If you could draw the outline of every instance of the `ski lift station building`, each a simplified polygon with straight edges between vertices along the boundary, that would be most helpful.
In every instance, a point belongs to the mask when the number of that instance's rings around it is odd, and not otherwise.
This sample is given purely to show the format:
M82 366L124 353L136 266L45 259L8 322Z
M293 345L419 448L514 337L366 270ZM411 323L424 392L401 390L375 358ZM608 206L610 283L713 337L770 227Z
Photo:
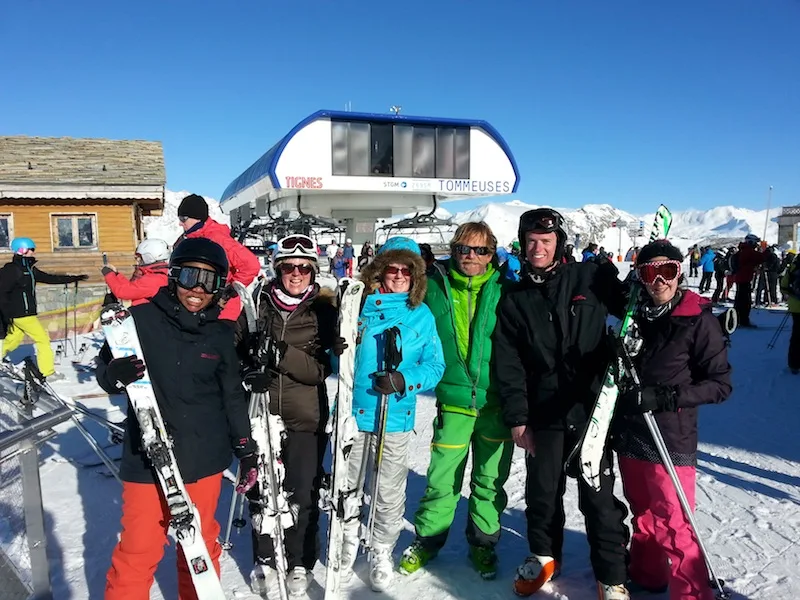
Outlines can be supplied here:
M270 219L290 215L311 215L335 222L356 245L373 240L376 220L411 213L430 214L444 201L511 194L517 191L520 177L514 157L501 135L486 121L329 111L319 111L304 119L227 186L220 200L222 210L231 216L231 225L245 223L256 217Z

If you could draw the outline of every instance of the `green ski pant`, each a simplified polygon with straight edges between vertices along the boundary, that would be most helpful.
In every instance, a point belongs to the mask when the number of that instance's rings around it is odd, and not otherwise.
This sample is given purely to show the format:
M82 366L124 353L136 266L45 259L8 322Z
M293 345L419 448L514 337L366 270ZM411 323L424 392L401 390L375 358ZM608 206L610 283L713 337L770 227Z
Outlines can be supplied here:
M427 475L427 487L415 516L416 537L432 550L437 551L444 545L459 501L468 457L471 449L473 458L468 511L467 538L470 544L478 546L492 546L497 543L500 533L500 517L507 504L507 496L503 488L509 475L514 445L509 430L502 422L499 408L490 408L476 416L467 410L440 405L434 424L434 433L431 448L431 460Z

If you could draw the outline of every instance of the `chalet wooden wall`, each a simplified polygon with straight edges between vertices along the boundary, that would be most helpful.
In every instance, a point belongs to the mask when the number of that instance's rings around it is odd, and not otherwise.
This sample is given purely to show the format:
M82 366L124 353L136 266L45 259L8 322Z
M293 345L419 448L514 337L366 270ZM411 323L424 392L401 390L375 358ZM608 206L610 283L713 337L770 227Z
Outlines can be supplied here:
M44 270L59 273L89 273L91 281L101 281L99 270L102 264L102 252L107 254L109 262L115 265L121 272L131 273L134 261L133 255L138 242L137 229L141 231L141 224L136 221L141 218L141 211L130 201L105 201L96 204L83 200L79 205L60 201L27 201L23 204L10 204L3 202L0 212L13 214L13 237L30 237L36 243L38 266ZM97 250L54 250L54 227L51 223L53 214L70 214L97 214L96 235ZM0 263L10 259L10 255L0 254Z

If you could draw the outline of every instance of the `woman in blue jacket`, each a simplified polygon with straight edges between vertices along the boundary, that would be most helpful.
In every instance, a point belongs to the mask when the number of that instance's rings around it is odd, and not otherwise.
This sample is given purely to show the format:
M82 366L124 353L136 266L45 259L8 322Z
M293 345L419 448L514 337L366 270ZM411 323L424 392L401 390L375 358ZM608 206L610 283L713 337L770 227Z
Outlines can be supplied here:
M359 430L348 464L349 487L354 490L364 484L362 472L367 472L369 453L364 450L367 440L374 454L379 429L378 409L384 394L389 400L378 488L376 496L376 513L370 551L370 582L374 591L384 591L391 581L393 570L392 552L401 531L405 506L407 473L407 454L414 426L417 394L435 388L444 373L444 358L433 315L423 301L426 291L425 265L416 242L406 237L391 238L381 247L373 261L363 268L361 278L366 284L365 298L359 319L353 395L353 411ZM358 521L354 520L345 527L345 540L342 553L343 581L351 576L359 544ZM384 332L393 326L399 329L398 344L403 357L396 371L389 373L382 372L383 362Z

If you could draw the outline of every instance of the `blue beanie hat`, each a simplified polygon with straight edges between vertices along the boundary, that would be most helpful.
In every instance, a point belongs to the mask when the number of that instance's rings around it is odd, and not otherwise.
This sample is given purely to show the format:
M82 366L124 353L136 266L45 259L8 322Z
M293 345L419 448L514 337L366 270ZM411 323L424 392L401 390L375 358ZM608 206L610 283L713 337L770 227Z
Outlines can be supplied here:
M417 255L421 255L420 248L417 242L407 237L399 236L390 238L380 247L377 254L380 255L386 252L396 250L404 250L409 251Z

